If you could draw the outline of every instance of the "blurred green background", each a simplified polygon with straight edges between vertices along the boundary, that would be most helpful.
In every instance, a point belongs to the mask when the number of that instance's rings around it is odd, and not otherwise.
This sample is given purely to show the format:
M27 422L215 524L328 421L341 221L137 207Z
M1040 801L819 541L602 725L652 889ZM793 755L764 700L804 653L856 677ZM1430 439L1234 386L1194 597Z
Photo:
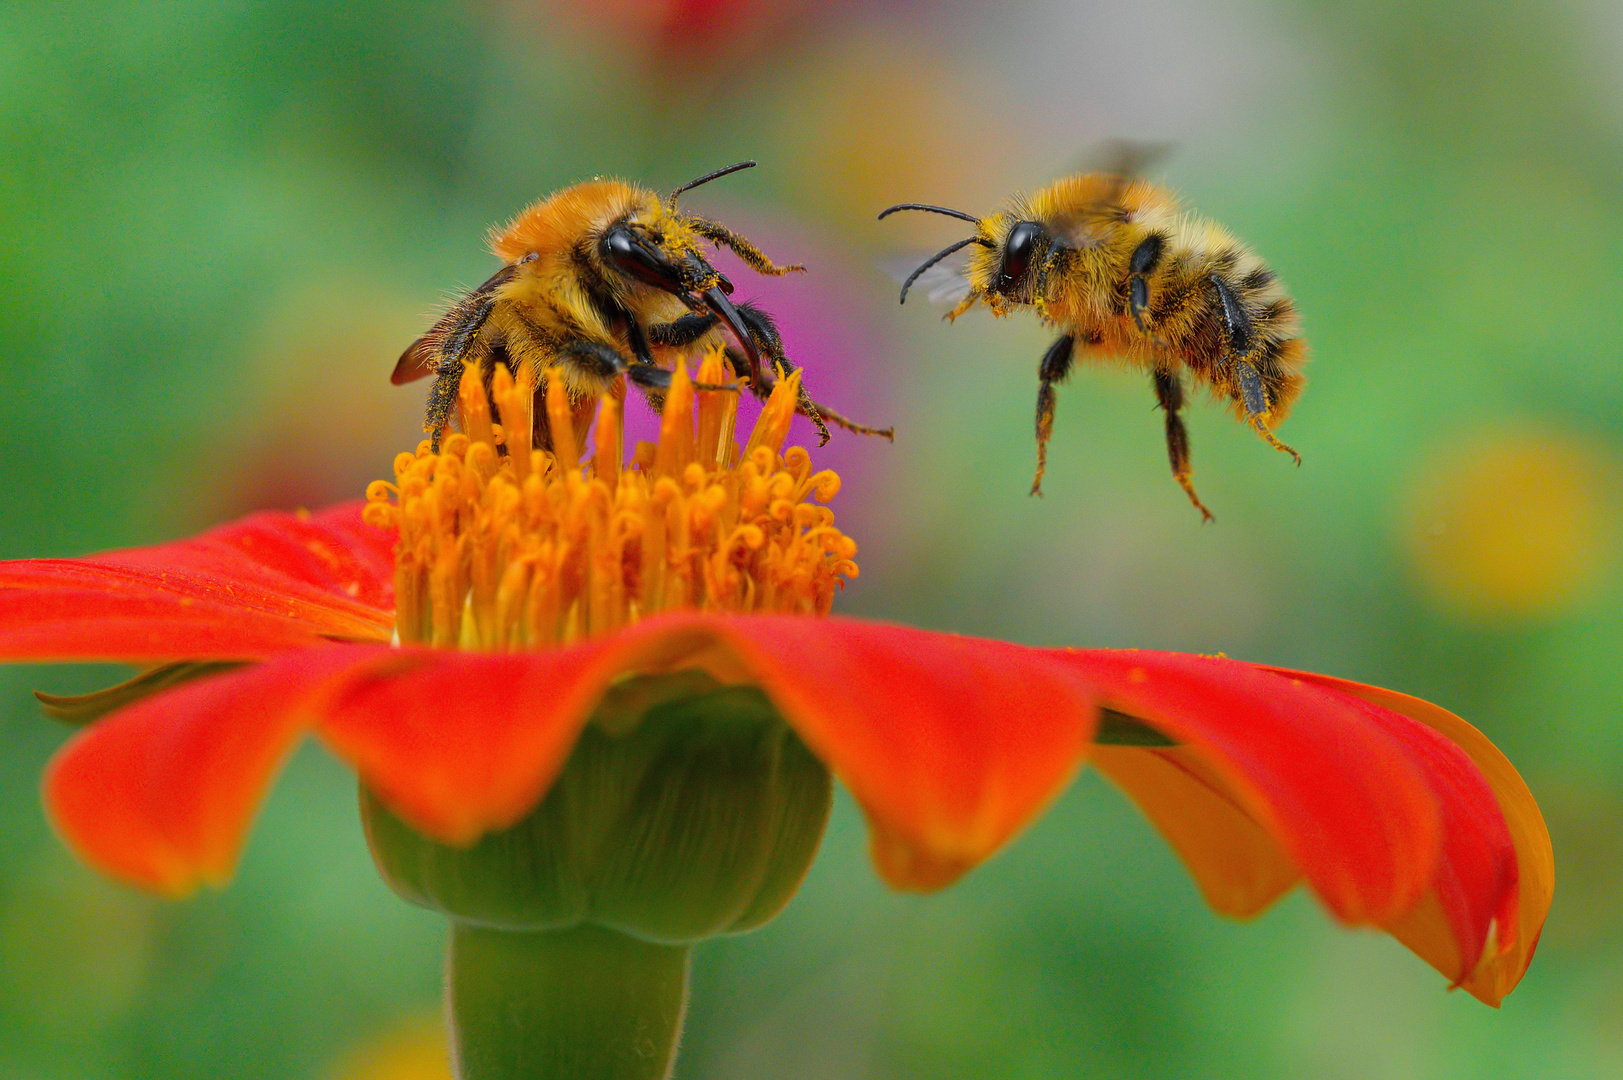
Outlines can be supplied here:
M1623 631L1615 566L1623 437L1623 9L1602 0L1356 4L1304 0L805 3L752 0L383 3L196 1L0 6L0 558L64 554L170 538L259 506L307 506L356 495L416 438L422 387L389 387L392 362L448 294L490 273L482 232L551 189L605 172L663 188L745 156L763 164L691 197L811 275L739 290L783 311L787 343L831 406L898 427L895 447L837 437L827 456L847 478L835 510L862 546L863 575L842 610L1024 641L1217 651L1395 686L1443 703L1483 727L1521 768L1548 815L1560 868L1555 906L1529 977L1498 1013L1467 997L1386 937L1338 930L1300 893L1248 926L1213 917L1166 847L1105 782L1089 774L1028 835L952 891L925 899L886 894L867 865L860 816L844 800L805 890L766 931L701 948L680 1076L713 1078L1579 1077L1623 1074L1623 744L1616 672ZM182 904L164 904L98 881L59 849L37 807L38 770L66 733L39 715L27 690L73 691L109 681L92 668L0 668L0 1076L42 1080L212 1077L413 1080L446 1076L436 1022L442 925L390 896L370 870L346 769L309 748L277 786L231 888ZM1189 416L1200 491L1219 519L1205 528L1170 478L1146 378L1084 369L1063 389L1044 500L1028 499L1035 366L1049 337L1032 319L939 321L922 299L898 309L885 261L962 235L944 219L873 221L887 203L926 199L985 213L1003 195L1071 169L1110 135L1174 143L1154 172L1259 249L1299 299L1314 354L1309 388L1282 433L1306 458L1299 471L1204 401Z

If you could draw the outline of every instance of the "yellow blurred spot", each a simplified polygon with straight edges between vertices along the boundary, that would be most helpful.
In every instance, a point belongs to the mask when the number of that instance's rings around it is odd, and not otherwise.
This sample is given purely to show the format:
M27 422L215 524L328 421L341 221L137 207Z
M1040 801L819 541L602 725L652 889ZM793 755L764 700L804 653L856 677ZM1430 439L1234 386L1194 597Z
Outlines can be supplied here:
M1615 517L1612 504L1613 468L1607 449L1573 433L1539 427L1482 432L1441 450L1409 485L1403 539L1415 577L1438 605L1460 616L1492 622L1553 615L1578 601L1612 564Z
M327 1075L330 1080L454 1080L450 1059L449 1044L443 1019L436 1015L408 1019L394 1028L365 1040L346 1052Z
M797 204L847 228L855 221L887 245L942 242L943 221L888 220L882 233L873 219L879 208L912 199L946 203L977 214L991 213L1009 181L998 166L1014 155L1008 131L985 106L985 99L999 96L995 81L972 94L957 74L953 58L930 53L916 38L883 33L839 38L811 58L808 66L781 82L785 113L784 130L796 133L789 146Z

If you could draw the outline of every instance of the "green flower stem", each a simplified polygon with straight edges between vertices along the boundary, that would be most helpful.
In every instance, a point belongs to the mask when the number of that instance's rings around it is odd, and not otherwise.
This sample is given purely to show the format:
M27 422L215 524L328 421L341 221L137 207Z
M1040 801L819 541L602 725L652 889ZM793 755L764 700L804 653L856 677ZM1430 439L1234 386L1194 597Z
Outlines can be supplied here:
M450 946L448 992L454 1051L460 1080L663 1080L670 1072L685 1011L689 947L651 943L611 930L588 926L559 931L511 932L453 922Z

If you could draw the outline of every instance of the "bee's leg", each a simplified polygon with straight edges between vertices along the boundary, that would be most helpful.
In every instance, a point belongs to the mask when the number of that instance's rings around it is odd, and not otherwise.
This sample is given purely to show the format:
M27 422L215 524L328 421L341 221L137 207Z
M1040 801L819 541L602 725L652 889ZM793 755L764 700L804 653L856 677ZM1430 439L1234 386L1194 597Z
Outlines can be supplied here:
M1046 303L1048 283L1052 275L1069 257L1070 253L1068 249L1056 245L1052 247L1039 266L1031 291L1037 307L1040 312ZM954 314L958 311L955 307Z
M433 368L437 378L431 387L425 411L424 429L430 434L431 449L437 453L456 403L464 375L468 371L483 372L488 384L492 351L502 347L481 341L469 341L463 343L456 354L443 355Z
M801 265L777 266L750 241L719 223L697 217L686 217L687 223L698 233L719 247L725 247L731 250L752 269L761 274L771 276L780 276L796 272L805 272L805 267Z
M656 365L638 363L629 365L623 371L630 382L639 387L654 405L657 411L662 411L663 393L672 385L673 372ZM738 387L733 384L713 384L694 381L693 385L695 389L705 391L738 392Z
M752 374L751 387L758 398L764 401L776 384L774 373L780 373L785 377L796 368L786 355L780 333L771 315L751 302L742 302L737 306L741 318L759 350L768 362L764 369ZM796 411L810 420L819 432L819 447L826 445L831 437L824 419L826 411L814 401L802 381L798 391ZM730 355L735 371L738 367L737 358Z
M1251 425L1265 441L1279 451L1289 454L1299 467L1301 460L1299 453L1279 440L1268 427L1265 421L1270 405L1262 376L1256 365L1249 357L1255 343L1251 318L1241 305L1234 287L1215 273L1210 279L1217 297L1227 333L1229 355L1234 362L1240 402Z
M1153 374L1153 384L1158 403L1165 413L1165 434L1169 460L1174 477L1186 493L1193 505L1202 513L1204 522L1214 521L1213 516L1198 497L1192 483L1192 469L1188 436L1179 414L1184 402L1181 379L1176 372L1158 371Z
M1057 339L1044 354L1039 367L1040 386L1037 399L1035 429L1037 444L1037 467L1030 495L1041 495L1041 484L1046 468L1047 449L1053 426L1056 404L1055 384L1064 380L1069 374L1072 364L1075 340L1073 335L1068 333Z
M770 314L749 302L738 304L739 312L763 354L769 358L773 370L781 367L784 377L798 368L786 355L778 329ZM797 411L811 421L820 433L819 446L826 445L830 437L825 420L855 434L879 436L894 441L894 427L878 428L856 422L813 400L803 382L799 391ZM764 400L776 382L769 370L763 373L762 384L756 394Z
M771 369L781 367L785 376L797 367L785 354L780 334L771 315L751 302L740 302L737 307L740 317ZM875 428L857 423L814 401L802 384L796 411L807 417L819 430L819 446L826 445L830 437L825 420L854 433L880 436L893 440L894 428ZM713 314L695 314L681 317L669 323L650 326L649 339L658 344L676 346L691 344L715 328L719 320ZM777 382L769 370L764 369L750 379L751 392L764 402ZM747 373L747 359L735 349L728 349L727 355L735 373L741 376Z
M951 322L955 322L956 318L964 314L974 306L981 298L979 293L972 291L942 317Z
M683 316L668 323L651 325L648 330L648 337L653 343L673 347L688 346L716 329L721 320L714 313L695 313ZM736 308L746 330L760 353L773 363L783 362L784 354L780 335L770 315L750 302L740 302ZM748 371L747 358L737 350L729 348L727 354L736 375L749 378L752 392L763 401L770 389L765 370Z
M812 400L802 382L798 395L797 412L811 420L820 432L819 446L826 445L830 436L824 421L856 434L878 436L894 442L894 427L878 428L858 423ZM786 378L789 373L801 369L785 356L774 357L774 364ZM775 378L766 376L758 395L764 401L777 384ZM735 368L744 361L729 350L729 357Z
M565 344L553 355L537 377L532 408L532 444L535 449L554 451L553 435L547 404L547 379L544 371L553 366L571 369L585 381L605 384L634 366L618 350L602 343L583 339L576 339ZM583 441L585 433L581 430L578 434Z
M693 313L662 324L654 324L648 328L648 339L655 344L678 348L691 345L716 329L721 319L713 313ZM781 345L769 317L748 302L738 304L738 313L759 352L770 354L774 347L781 355ZM744 376L748 368L747 358L736 350L728 349L727 354L736 375ZM760 396L758 377L762 372L749 372L752 391ZM770 337L762 337L761 320L770 333ZM722 389L737 389L731 386Z
M1161 255L1163 240L1159 234L1150 234L1138 245L1130 259L1129 272L1129 310L1139 330L1146 331L1144 317L1148 310L1149 303L1147 279L1145 275L1153 270Z
M1268 408L1268 400L1263 380L1256 366L1248 360L1238 359L1236 364L1241 400L1249 421L1264 441L1276 449L1290 455L1298 467L1301 463L1301 454L1278 439L1264 421Z
M650 325L647 329L648 339L654 344L678 348L690 345L712 331L720 321L717 315L705 312L685 315L666 323ZM743 315L743 307L748 305L740 305L740 314Z
M455 360L436 365L436 378L429 393L423 429L429 433L431 449L437 454L453 408L457 399L464 372L463 361Z

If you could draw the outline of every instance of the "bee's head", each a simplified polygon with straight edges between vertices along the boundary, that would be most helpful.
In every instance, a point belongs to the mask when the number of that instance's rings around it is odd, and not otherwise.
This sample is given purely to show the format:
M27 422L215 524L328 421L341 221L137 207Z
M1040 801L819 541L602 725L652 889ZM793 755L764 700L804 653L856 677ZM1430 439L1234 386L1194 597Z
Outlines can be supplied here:
M1032 303L1036 269L1052 246L1052 238L1043 223L1006 212L999 213L983 220L963 212L933 205L909 203L890 207L879 215L881 219L899 210L916 210L942 214L972 223L976 226L976 234L950 245L924 262L904 282L900 297L904 303L909 289L915 281L935 264L963 248L974 245L980 249L971 254L965 273L971 290L1000 311L1007 303Z
M734 285L705 259L697 245L700 235L690 217L677 212L679 195L714 180L755 166L756 162L748 160L713 171L680 186L664 202L646 191L622 217L612 222L599 239L596 253L606 269L626 283L636 282L679 296L694 310L702 310L698 299L716 288L724 295L732 294Z
M596 240L594 251L601 275L609 280L610 288L633 314L643 307L638 295L647 296L649 290L677 297L692 313L710 312L728 326L755 370L760 364L758 345L729 298L735 288L728 278L713 267L697 247L701 236L689 218L676 212L674 194L667 206L651 194L629 213L611 221Z
M758 347L728 298L734 287L700 252L702 221L676 211L677 196L697 185L755 164L742 162L688 183L663 201L651 191L617 180L600 179L577 184L530 206L505 227L492 232L492 251L515 269L523 286L545 290L565 284L580 288L637 321L661 317L662 297L674 296L692 312L712 312L732 330L755 368L759 363Z
M730 295L733 285L707 261L696 245L697 236L685 222L650 197L648 204L610 223L596 240L596 259L612 290L626 296L636 295L640 287L649 287L697 304L697 298L709 289L718 288Z

